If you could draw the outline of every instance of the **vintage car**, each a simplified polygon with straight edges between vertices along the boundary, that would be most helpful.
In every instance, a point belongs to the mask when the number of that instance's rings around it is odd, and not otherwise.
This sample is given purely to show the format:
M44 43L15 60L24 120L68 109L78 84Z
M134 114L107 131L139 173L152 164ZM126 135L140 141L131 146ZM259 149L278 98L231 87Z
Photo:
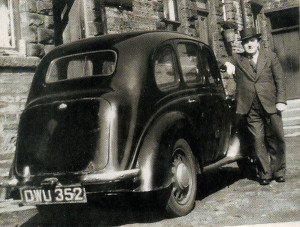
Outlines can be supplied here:
M54 49L43 58L35 73L25 109L20 118L16 150L11 178L5 184L19 189L24 205L37 205L41 211L48 206L76 203L87 203L91 194L111 195L126 192L135 193L164 191L165 200L163 206L173 216L186 215L193 209L197 190L197 175L231 162L242 159L245 155L241 152L239 138L232 130L232 123L235 118L234 103L227 99L215 57L210 47L192 37L174 32L158 31L143 31L99 36L62 45Z

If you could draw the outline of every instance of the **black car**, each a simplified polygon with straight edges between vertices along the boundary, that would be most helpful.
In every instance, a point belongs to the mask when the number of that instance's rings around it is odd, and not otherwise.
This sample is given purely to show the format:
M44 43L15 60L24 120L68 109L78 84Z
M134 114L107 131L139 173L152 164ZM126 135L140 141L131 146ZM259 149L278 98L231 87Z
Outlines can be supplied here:
M20 118L16 152L13 167L13 177L3 185L19 188L24 205L36 204L41 211L49 205L77 203L85 203L89 201L89 195L94 194L108 195L126 192L136 193L167 190L165 208L171 214L177 216L187 215L193 208L197 190L197 174L202 174L206 171L243 158L238 135L232 132L232 122L235 117L233 103L226 98L220 74L215 57L210 47L192 37L174 32L156 31L147 31L108 35L78 41L57 47L43 58L34 77L25 109Z

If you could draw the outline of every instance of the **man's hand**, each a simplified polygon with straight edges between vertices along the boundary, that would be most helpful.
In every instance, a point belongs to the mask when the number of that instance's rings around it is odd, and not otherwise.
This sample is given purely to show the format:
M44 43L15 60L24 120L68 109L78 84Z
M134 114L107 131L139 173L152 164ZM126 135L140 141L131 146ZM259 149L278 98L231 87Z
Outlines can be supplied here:
M224 64L226 67L226 72L231 76L235 74L235 67L232 63L228 62L224 62L226 63Z
M285 110L286 108L286 104L282 103L276 103L276 109L281 112Z

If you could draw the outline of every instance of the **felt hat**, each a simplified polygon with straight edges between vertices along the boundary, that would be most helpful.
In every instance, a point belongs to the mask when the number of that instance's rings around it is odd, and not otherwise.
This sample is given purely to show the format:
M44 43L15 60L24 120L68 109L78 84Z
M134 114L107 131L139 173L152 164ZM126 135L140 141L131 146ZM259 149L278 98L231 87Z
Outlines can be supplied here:
M261 34L259 33L257 33L256 28L252 27L250 28L246 28L240 32L241 39L242 41L253 37L260 38L261 36Z

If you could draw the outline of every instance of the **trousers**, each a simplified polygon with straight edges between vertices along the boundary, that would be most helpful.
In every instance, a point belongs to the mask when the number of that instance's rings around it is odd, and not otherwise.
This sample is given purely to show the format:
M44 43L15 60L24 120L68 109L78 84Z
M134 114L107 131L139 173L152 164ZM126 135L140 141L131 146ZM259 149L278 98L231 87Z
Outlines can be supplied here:
M286 170L286 154L285 152L286 148L284 136L282 117L280 112L270 114L265 111L257 96L256 95L253 102L249 112L246 116L247 123L247 127L252 137L253 141L254 148L256 156L259 162L258 167L258 172L261 179L271 179L274 177L284 177Z

